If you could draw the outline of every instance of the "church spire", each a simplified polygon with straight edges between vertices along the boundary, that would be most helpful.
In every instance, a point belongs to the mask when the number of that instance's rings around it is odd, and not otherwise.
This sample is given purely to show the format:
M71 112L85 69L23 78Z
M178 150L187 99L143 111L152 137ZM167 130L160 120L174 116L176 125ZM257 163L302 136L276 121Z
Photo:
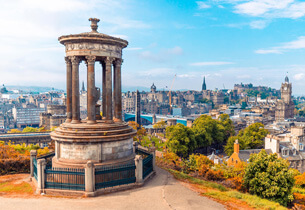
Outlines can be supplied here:
M84 81L82 81L82 87L81 92L85 92L85 88Z
M202 90L206 90L205 75L203 79Z

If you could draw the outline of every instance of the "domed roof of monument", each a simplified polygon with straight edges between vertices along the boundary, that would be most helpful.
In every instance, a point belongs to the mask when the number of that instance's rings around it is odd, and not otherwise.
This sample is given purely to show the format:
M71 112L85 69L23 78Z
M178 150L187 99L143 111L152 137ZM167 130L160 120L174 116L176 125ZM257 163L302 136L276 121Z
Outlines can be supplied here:
M285 78L285 83L289 83L289 79L287 75Z
M97 24L100 20L96 18L90 18L89 21L91 21L91 27L92 31L90 32L86 32L78 34L73 34L60 36L58 39L59 40L61 44L65 45L67 43L72 43L85 42L83 41L89 42L118 45L124 48L129 44L126 40L108 35L101 33L100 34L97 30L98 26Z

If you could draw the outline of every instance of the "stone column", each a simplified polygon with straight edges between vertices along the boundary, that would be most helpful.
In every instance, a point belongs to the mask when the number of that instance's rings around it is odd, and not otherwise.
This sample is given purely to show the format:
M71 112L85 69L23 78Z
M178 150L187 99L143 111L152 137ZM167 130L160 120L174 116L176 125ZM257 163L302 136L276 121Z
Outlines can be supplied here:
M42 193L45 187L45 171L46 163L45 159L40 159L38 160L37 161L37 183L38 181L37 188L37 193Z
M72 65L71 61L69 57L65 57L66 65L66 90L67 94L66 101L66 107L67 117L66 122L71 122L72 118Z
M85 187L86 195L88 196L92 196L94 195L95 185L95 177L94 170L95 172L94 163L93 165L92 161L88 161L85 168Z
M37 159L37 150L31 150L30 153L30 176L33 177L34 177L34 165L33 167L34 161L33 163L34 159Z
M80 111L79 86L79 68L80 58L76 56L72 56L71 58L72 66L72 119L71 123L79 123L80 121Z
M105 62L101 62L102 68L102 111L103 119L105 119L106 113L106 71Z
M112 108L112 58L108 57L106 57L104 61L105 61L105 65L106 87L106 95L105 97L106 101L105 106L106 104L106 115L105 122L108 123L113 123Z
M96 91L95 86L95 71L94 67L96 58L96 56L86 56L87 68L87 116L88 118L86 122L91 124L96 123L95 108Z
M122 59L117 59L115 60L114 73L114 104L115 102L114 113L115 121L121 122L122 120L122 101L121 84L121 67Z
M143 184L143 159L141 155L136 155L135 158L135 162L136 170L135 168L136 183L141 184Z

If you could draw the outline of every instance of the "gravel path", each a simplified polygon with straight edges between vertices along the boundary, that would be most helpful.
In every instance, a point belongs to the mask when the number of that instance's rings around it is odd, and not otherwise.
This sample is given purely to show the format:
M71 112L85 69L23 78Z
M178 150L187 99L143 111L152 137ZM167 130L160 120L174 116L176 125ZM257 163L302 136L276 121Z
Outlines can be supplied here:
M53 198L45 197L24 199L20 198L8 198L0 197L0 209L4 209L9 210L13 209L20 210L57 210L61 209L68 210L80 210L87 209L85 210L102 209L104 210L109 209L116 209L132 210L136 209L147 210L166 210L170 209L197 210L221 210L226 208L224 206L216 202L205 197L200 196L195 192L181 185L180 182L174 179L171 174L157 167L156 176L143 187L135 189L92 198L81 198L77 199L59 198Z

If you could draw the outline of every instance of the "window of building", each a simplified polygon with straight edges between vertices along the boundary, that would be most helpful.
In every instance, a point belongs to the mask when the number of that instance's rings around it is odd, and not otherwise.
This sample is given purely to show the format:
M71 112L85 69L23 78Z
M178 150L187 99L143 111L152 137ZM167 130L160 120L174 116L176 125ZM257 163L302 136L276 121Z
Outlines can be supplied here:
M303 144L299 144L299 150L304 150L304 145Z
M283 149L282 152L283 157L284 156L288 156L289 152L289 150L287 149Z

